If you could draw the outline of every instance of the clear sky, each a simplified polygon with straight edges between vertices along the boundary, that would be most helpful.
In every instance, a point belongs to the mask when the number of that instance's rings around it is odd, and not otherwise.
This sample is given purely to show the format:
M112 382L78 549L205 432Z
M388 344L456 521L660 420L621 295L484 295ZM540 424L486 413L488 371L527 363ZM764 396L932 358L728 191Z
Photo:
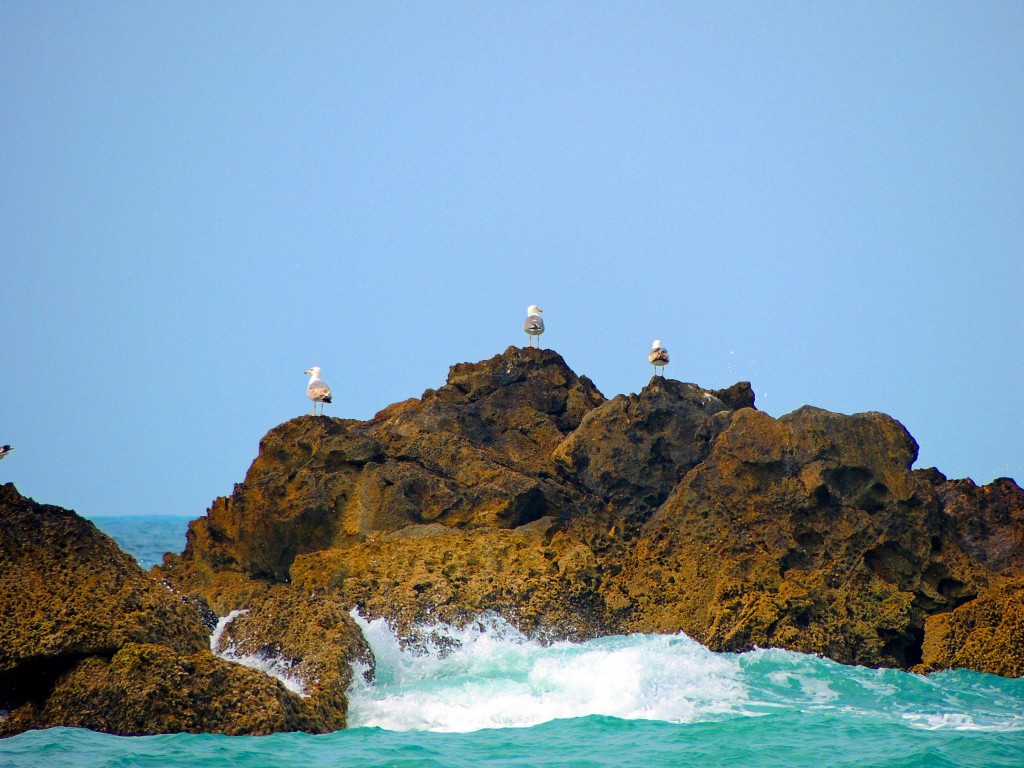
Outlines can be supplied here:
M335 394L328 415L366 419L388 404L442 385L452 363L484 359L526 340L520 329L527 304L542 306L548 330L542 340L608 396L639 391L652 374L645 355L657 336L673 354L667 375L713 388L752 380L759 407L776 417L807 403L839 412L885 411L903 422L922 446L918 465L980 482L1024 474L1024 8L1021 2L650 3L554 2L376 3L0 2L0 442L15 445L0 474L27 495L90 515L161 513L198 515L243 477L266 430L308 410L305 369L318 364Z

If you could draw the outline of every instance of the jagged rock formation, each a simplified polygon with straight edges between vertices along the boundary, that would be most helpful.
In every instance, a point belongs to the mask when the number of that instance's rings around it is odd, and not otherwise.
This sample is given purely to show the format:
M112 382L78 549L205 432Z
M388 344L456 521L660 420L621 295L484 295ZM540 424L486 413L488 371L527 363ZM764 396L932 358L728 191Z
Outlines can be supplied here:
M106 709L117 715L89 726L126 732L210 726L211 731L243 712L237 731L342 728L353 659L372 663L347 611L356 608L367 618L384 617L412 644L435 620L458 623L492 611L537 636L581 638L628 631L686 632L717 651L772 646L822 654L843 662L931 671L957 665L1007 675L1024 675L1024 492L1008 478L980 488L969 481L949 481L936 470L912 470L918 445L898 421L878 412L844 416L808 406L777 419L756 410L748 382L717 391L657 376L638 394L607 399L552 351L513 347L487 361L453 366L445 386L387 408L367 422L304 415L270 430L243 482L190 525L187 548L153 571L194 605L208 605L220 616L242 610L223 635L241 653L284 660L307 688L301 700L266 678L255 697L222 709L216 691L235 687L231 674L257 674L204 655L186 605L168 591L160 592L162 623L152 624L147 583L137 621L105 644L68 643L60 666L26 722L79 724L72 712ZM163 695L167 710L153 714L141 670L159 670L160 679L193 681ZM25 649L38 648L55 625L39 621L29 629L3 629ZM19 681L44 650L26 650L21 660L0 656L0 674ZM23 692L14 707L29 706ZM126 703L117 709L115 689Z
M78 726L128 735L169 732L269 733L284 730L328 731L344 726L346 677L340 684L341 694L322 713L316 693L307 700L291 693L271 677L217 658L209 650L210 627L204 626L197 607L142 571L111 539L75 513L22 497L11 483L0 487L0 736L55 725ZM366 653L357 628L352 627L350 659Z
M551 351L513 348L485 362L454 366L445 387L387 408L368 423L302 416L269 432L244 482L192 526L186 552L168 559L162 572L176 584L204 595L222 613L245 605L249 594L271 583L296 595L319 595L371 617L384 616L410 638L425 621L465 621L484 611L497 611L529 633L577 638L622 631L684 631L717 650L775 646L822 654L845 662L933 670L956 662L1006 674L1015 664L993 664L1019 619L1020 591L1003 575L1021 562L1020 489L1010 480L979 490L967 481L949 482L935 470L913 471L918 445L898 421L877 412L846 416L807 406L777 420L756 410L749 383L714 392L671 379L654 378L639 394L605 399L585 377L578 377ZM1001 605L998 619L980 605Z
M572 492L554 480L553 449L578 426L584 414L604 399L588 379L577 377L557 355L513 349L480 365L455 365L445 387L427 391L421 400L410 400L390 406L370 422L310 417L297 418L272 430L261 442L259 455L233 496L216 500L208 515L190 526L190 543L184 558L198 572L234 571L275 582L285 581L296 555L357 543L369 533L401 530L411 524L514 528L572 504Z

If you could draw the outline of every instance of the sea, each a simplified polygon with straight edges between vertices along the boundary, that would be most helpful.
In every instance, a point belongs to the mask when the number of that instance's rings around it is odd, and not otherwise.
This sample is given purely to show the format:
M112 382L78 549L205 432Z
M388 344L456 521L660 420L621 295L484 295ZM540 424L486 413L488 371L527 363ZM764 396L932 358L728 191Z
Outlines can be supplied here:
M350 692L350 728L324 736L290 733L261 737L179 734L127 738L67 727L33 731L0 741L0 767L127 768L155 766L267 768L481 766L584 768L631 766L823 766L962 767L1024 766L1024 682L962 670L923 676L893 670L846 666L819 657L767 648L739 654L713 653L683 634L610 636L586 642L543 644L524 636L496 616L483 616L465 628L436 625L427 634L434 640L413 650L403 648L385 622L355 616L377 657L374 683L357 674ZM108 517L93 520L146 568L161 560L164 551L182 551L187 519L176 517Z

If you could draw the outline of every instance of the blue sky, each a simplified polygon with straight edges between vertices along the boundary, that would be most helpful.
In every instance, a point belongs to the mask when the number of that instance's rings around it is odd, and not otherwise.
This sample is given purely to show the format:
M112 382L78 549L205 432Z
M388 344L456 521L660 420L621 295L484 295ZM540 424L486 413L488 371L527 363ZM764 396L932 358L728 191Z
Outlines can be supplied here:
M1024 6L1019 3L38 3L0 1L0 442L16 446L0 469L25 494L90 515L171 513L195 516L242 479L266 430L308 410L303 371L317 364L336 395L328 415L366 419L390 403L441 385L453 363L484 359L526 339L520 329L527 304L542 306L548 329L542 341L609 395L639 391L651 374L645 354L655 336L673 353L667 375L711 388L752 380L760 408L777 417L806 403L845 413L879 409L901 420L922 446L918 464L985 483L1001 475L1024 480Z

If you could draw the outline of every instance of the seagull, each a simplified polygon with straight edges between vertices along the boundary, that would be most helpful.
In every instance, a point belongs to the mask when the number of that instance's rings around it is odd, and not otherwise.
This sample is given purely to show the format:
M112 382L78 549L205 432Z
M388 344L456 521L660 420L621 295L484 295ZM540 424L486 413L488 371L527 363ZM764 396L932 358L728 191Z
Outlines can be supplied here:
M662 368L662 376L664 376L663 367L669 363L669 355L667 349L664 348L660 340L654 339L648 358L649 362L654 366L656 376L658 372L658 368Z
M330 388L320 377L321 369L315 366L304 372L308 375L312 375L307 388L307 395L313 402L313 415L317 415L316 406L317 402L321 404L320 411L322 416L323 408L323 403L332 403L332 396Z
M544 323L540 315L543 311L535 305L530 305L527 310L527 317L524 323L524 330L528 335L529 346L533 347L533 337L538 337L544 332ZM539 337L537 343L539 349Z
M11 445L4 445L0 447L0 459L4 458L13 450Z

